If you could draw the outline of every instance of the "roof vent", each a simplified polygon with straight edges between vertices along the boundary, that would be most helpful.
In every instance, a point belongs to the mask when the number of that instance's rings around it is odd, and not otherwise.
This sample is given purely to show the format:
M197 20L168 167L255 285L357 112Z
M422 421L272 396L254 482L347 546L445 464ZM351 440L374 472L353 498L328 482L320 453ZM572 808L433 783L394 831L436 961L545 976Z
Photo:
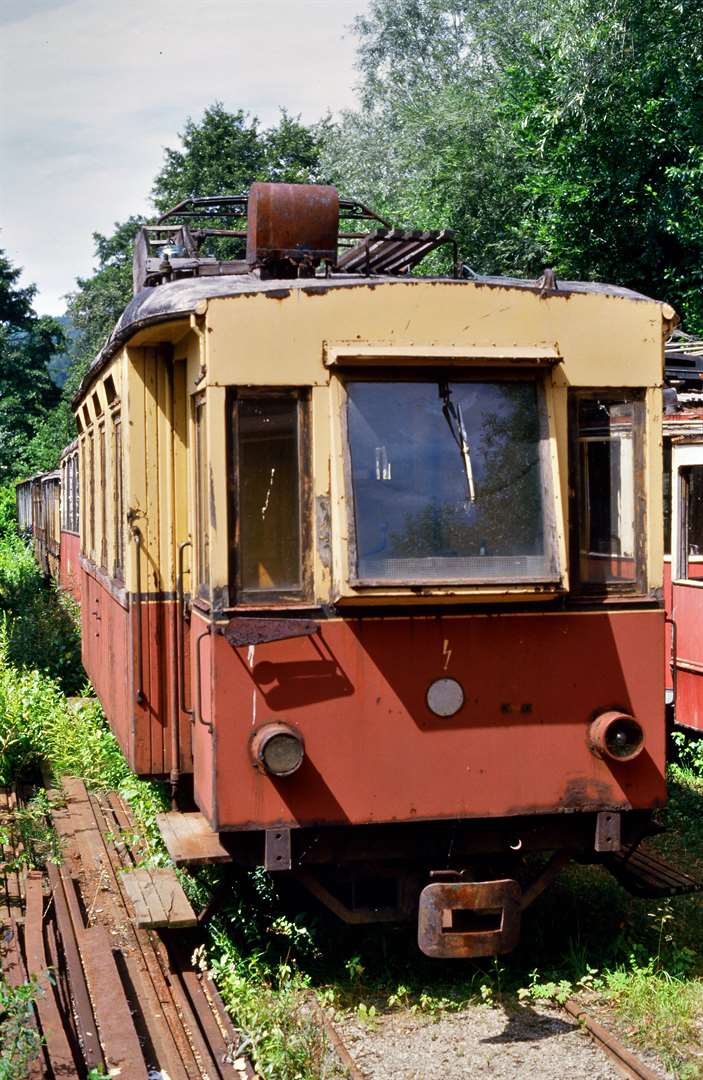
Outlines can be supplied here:
M334 265L337 258L337 242L339 222L339 197L335 187L326 185L284 184L255 182L249 191L248 206L246 261L251 269L259 268L266 277L288 278L308 275L323 262Z

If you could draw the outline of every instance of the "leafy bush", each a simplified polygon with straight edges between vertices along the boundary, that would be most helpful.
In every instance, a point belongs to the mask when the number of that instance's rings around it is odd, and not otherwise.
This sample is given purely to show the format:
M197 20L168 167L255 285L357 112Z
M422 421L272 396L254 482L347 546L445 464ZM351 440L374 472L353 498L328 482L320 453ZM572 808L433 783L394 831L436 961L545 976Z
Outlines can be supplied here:
M0 536L0 613L4 616L6 635L6 659L20 669L36 669L58 680L64 692L70 695L78 693L86 678L81 662L80 635L78 609L72 598L44 581L29 544L11 530ZM3 500L5 489L0 489L0 535L2 528Z
M0 1080L23 1080L28 1075L30 1063L38 1056L42 1040L34 1023L33 1012L33 1002L39 990L33 978L19 987L13 987L0 975Z

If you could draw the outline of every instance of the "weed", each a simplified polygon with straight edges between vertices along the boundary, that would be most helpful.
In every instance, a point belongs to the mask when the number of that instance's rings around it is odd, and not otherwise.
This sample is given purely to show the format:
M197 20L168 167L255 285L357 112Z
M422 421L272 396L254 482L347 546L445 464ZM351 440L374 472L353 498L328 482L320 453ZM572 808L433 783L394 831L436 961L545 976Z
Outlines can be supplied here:
M61 858L61 841L51 823L51 806L44 790L40 789L24 804L11 811L4 829L8 845L17 849L17 855L3 864L5 872L12 872L22 869L44 867L48 861L59 862Z
M33 978L19 987L13 987L0 975L0 1080L23 1080L29 1073L29 1066L39 1053L42 1042L34 1021L33 1004L37 994L41 992Z

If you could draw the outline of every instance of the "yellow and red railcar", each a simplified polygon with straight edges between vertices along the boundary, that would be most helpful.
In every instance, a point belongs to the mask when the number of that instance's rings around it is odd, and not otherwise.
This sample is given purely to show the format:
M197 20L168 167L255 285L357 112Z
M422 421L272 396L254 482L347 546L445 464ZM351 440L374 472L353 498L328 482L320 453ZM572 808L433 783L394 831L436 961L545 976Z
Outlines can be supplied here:
M130 764L142 775L192 776L196 806L237 860L289 871L347 919L383 918L419 907L421 947L431 955L476 955L505 951L515 943L521 910L570 855L602 860L638 843L665 797L661 454L663 341L675 318L671 307L623 289L589 283L411 275L418 258L451 237L379 228L341 250L335 189L255 184L247 199L192 200L140 235L135 262L135 296L85 378L75 401L82 491L80 576L84 661ZM191 227L194 214L247 213L247 254L241 261L202 253L206 241L238 240L242 231ZM523 854L555 852L543 876L530 884L521 878ZM342 214L358 220L366 209L342 201Z

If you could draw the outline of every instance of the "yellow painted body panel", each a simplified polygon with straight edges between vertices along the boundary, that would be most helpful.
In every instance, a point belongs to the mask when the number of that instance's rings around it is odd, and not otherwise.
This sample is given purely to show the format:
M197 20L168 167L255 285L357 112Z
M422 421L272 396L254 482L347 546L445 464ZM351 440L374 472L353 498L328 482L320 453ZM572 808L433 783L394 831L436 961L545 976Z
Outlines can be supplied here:
M95 414L92 395L98 393L106 425L111 420L104 382L112 377L122 403L125 514L143 533L142 592L174 594L177 544L194 537L193 397L204 392L207 410L210 589L217 609L227 605L229 598L229 529L226 389L231 386L312 387L313 533L315 603L370 597L348 587L344 485L339 411L344 369L363 361L371 365L500 368L511 366L544 369L557 514L557 530L563 589L568 587L567 391L571 387L619 388L646 387L646 430L647 564L649 589L660 588L662 572L660 435L663 327L673 314L658 302L598 293L545 294L518 287L431 280L370 282L350 285L277 283L282 288L202 301L188 322L181 316L136 333L93 382L76 409L85 427L80 437L82 476L89 479L88 444L102 419ZM543 599L555 589L523 587L423 589L428 598L465 602L472 597L497 600ZM82 550L89 559L100 562L102 514L96 506L92 547L88 512L81 515ZM418 603L417 593L385 587L371 590L373 597ZM125 586L130 593L136 589L135 548L127 536ZM114 554L113 515L107 513L108 569ZM186 554L186 576L196 563L195 552ZM196 582L186 583L186 591L195 593ZM96 444L96 478L100 469ZM331 564L325 553L331 543Z

